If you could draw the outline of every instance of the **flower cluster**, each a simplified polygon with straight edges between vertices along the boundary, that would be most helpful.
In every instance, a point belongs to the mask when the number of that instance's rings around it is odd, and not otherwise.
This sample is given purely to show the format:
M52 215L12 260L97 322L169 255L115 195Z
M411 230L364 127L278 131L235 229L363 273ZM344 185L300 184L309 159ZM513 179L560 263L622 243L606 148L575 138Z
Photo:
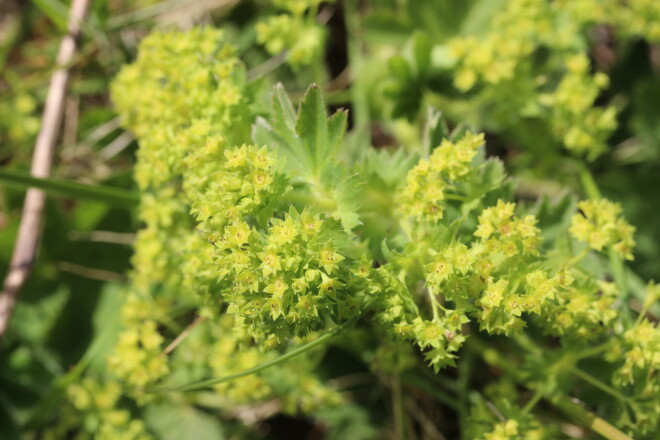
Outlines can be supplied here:
M531 414L523 411L516 401L522 400L519 392L511 381L503 380L496 384L488 385L483 392L483 396L473 397L469 417L469 425L466 438L477 440L511 440L515 439L548 440L560 438L559 432L547 424L537 419Z
M594 106L595 100L609 84L609 78L603 73L599 72L592 75L589 72L589 61L585 54L578 53L570 56L565 60L567 71L553 92L539 95L539 101L543 106L551 111L550 121L555 135L562 138L566 147L577 154L584 155L594 158L605 151L608 136L616 127L616 112L614 107L603 108Z
M153 438L149 433L143 421L138 419L133 419L129 410L121 407L119 403L123 388L116 382L110 381L103 383L91 378L84 378L80 382L69 385L66 391L69 401L59 424L55 427L45 432L43 438L47 440L55 440L68 437L75 433L75 438L83 440L89 439L110 440L149 440ZM83 430L78 430L79 426L83 426ZM80 417L85 421L80 423Z
M316 15L321 0L280 0L274 2L277 7L287 12L265 18L257 24L257 39L259 43L264 45L267 51L272 55L276 55L286 50L286 60L295 68L313 63L322 55L326 37L324 28L316 22Z
M245 100L243 95L239 61L235 56L233 47L224 42L222 31L210 28L197 28L184 35L173 32L154 32L141 43L141 49L137 62L122 69L112 87L112 97L125 125L130 128L141 141L135 173L136 180L142 189L166 184L182 172L182 159L190 148L196 145L203 145L208 136L231 126L232 130L226 132L242 136L249 125L241 126L240 120L245 114Z
M601 251L605 248L611 248L624 259L633 260L632 251L635 245L633 236L635 228L628 223L621 215L622 210L620 205L603 199L586 200L577 204L581 212L573 216L571 223L570 232L577 240L587 243L591 249Z
M603 281L594 282L588 279L574 280L570 271L566 269L554 278L558 286L555 290L554 301L545 303L538 321L542 323L547 333L572 338L578 338L583 341L592 340L604 334L618 314L614 307L619 292L614 284Z
M306 211L299 213L293 209L282 219L272 218L270 227L263 233L249 227L245 222L239 221L226 226L222 237L217 243L219 272L224 275L228 286L223 296L230 303L228 312L235 315L243 321L258 339L273 338L286 339L293 335L302 335L325 324L327 319L339 322L354 316L358 309L356 294L349 294L347 287L349 280L348 263L342 253L348 238L337 220Z
M535 227L537 220L533 215L528 215L522 218L514 218L515 205L498 200L497 206L484 209L479 218L479 224L474 235L480 238L484 253L488 254L501 253L506 259L518 254L525 255L538 255L539 229Z
M143 322L122 332L115 348L116 353L108 359L108 365L111 371L119 378L127 383L137 387L143 387L166 375L169 371L167 360L162 347L163 340L154 321L143 321Z
M482 134L475 134L468 132L455 143L445 139L438 148L436 148L428 159L422 159L408 174L406 178L406 184L400 195L400 208L404 215L432 222L437 222L443 218L444 206L446 191L451 189L451 183L464 176L470 172L470 165L476 153L478 147L483 144L484 138Z
M4 115L0 123L0 140L4 140L8 144L22 144L29 143L32 138L37 134L40 124L39 119L34 115L38 104L30 94L23 92L17 92L10 100L4 100L0 101L0 113Z
M457 62L454 80L455 87L464 92L471 91L476 94L476 102L489 109L488 117L495 118L495 124L509 126L521 118L538 117L547 121L549 129L569 150L592 159L605 152L607 139L616 127L616 109L611 106L602 108L595 105L596 99L608 85L609 78L603 72L591 73L589 60L584 51L587 41L585 30L591 25L613 19L628 34L631 20L645 21L649 15L642 7L624 2L605 1L569 2L547 2L540 0L512 0L494 16L488 32L481 37L467 36L454 38L449 45ZM654 30L641 22L636 34L653 38ZM552 50L548 59L533 56L540 48Z
M646 378L660 370L660 330L656 324L643 319L632 328L625 332L623 336L624 363L617 371L615 377L617 383L624 385L646 380Z
M284 177L274 175L273 168L275 160L265 147L260 148L250 145L244 145L226 149L222 138L212 137L207 140L204 147L192 152L185 158L186 172L184 176L184 188L190 200L192 214L198 222L198 228L204 232L208 239L214 242L218 241L226 225L257 213L261 209L268 205L269 201L286 188L286 181Z

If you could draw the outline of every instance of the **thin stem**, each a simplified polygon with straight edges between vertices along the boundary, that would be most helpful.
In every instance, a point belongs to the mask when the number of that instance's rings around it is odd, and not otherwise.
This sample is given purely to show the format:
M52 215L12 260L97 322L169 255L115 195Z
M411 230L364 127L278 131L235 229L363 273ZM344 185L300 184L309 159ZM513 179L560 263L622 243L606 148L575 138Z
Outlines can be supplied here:
M439 319L438 307L439 305L436 298L432 288L431 289L430 287L426 289L428 293L429 298L432 308L433 316L433 320L436 321Z
M106 25L106 31L116 30L129 25L145 20L151 19L167 12L171 12L176 9L186 6L195 2L195 0L166 0L159 3L144 7L125 14L114 16L107 20Z
M572 418L582 425L601 435L609 440L634 440L603 419L595 415L576 403L565 397L562 396L549 401L554 406L568 416Z
M602 197L599 189L597 185L593 176L586 166L581 162L575 162L578 169L578 173L584 190L588 198L593 199L598 199Z
M522 409L522 414L526 414L530 412L536 405L544 396L544 395L540 390L536 390L535 394L533 396Z
M594 355L606 350L610 347L610 342L607 342L602 344L595 347L591 347L579 353L575 356L576 361L577 360L593 356Z
M401 387L400 379L398 375L394 374L391 379L392 383L392 407L394 418L395 432L398 440L402 440L405 438L404 431L404 424L403 417L404 419L403 397Z
M584 248L579 254L575 255L567 264L568 266L572 266L576 264L585 258L591 251L592 250L588 247Z
M350 90L355 124L354 134L355 132L357 151L366 151L365 147L371 144L369 129L370 127L370 115L368 99L363 75L360 75L362 62L363 58L362 53L362 47L360 23L360 12L359 8L360 2L356 1L342 2L345 10L345 19L347 30L349 65L351 66L350 75L352 83Z
M324 343L336 335L354 321L350 321L321 336L315 340L303 345L284 354L272 360L237 373L217 378L208 379L178 386L170 387L157 387L144 390L149 393L180 392L192 391L207 388L215 385L232 381L236 379L257 373L279 364L283 363L290 359L306 352Z
M630 298L630 295L628 290L626 273L625 269L625 265L621 257L613 249L609 249L609 258L612 269L612 274L615 282L619 290L619 300L621 304L621 313L623 318L628 325L632 324L632 317L630 308L628 303Z
M415 387L419 388L433 397L440 402L448 407L458 411L459 407L456 397L442 390L438 389L439 387L433 385L416 375L407 373L402 375L405 382Z
M467 197L456 194L449 193L445 193L444 195L445 199L450 200L461 201L461 202L466 200L466 198Z
M606 384L602 382L590 375L576 368L572 368L572 373L576 376L585 381L605 392L622 401L628 403L630 402L630 398L624 395L618 391Z
M468 345L458 367L458 403L457 408L459 416L459 424L462 432L466 432L469 422L469 403L468 399L470 374L472 370L474 359L474 352L469 344Z

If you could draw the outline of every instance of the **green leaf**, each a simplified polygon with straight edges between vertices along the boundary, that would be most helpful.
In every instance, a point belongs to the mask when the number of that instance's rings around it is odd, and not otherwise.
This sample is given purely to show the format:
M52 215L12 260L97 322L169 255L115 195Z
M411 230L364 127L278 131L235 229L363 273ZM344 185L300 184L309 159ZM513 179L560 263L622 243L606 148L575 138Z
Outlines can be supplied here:
M281 83L279 83L274 87L273 98L273 115L272 122L275 130L290 147L295 147L300 145L297 135L296 128L296 114L293 106Z
M335 153L339 150L347 125L348 112L342 109L333 114L328 120L328 138L327 142L328 150Z
M448 131L446 123L442 116L442 112L432 107L428 107L426 120L426 124L424 130L424 137L423 146L425 149L424 153L427 157L433 149L440 145L441 141L448 136Z
M314 413L314 417L327 425L327 429L324 433L325 440L342 440L346 439L357 440L366 440L378 438L379 432L370 420L369 415L364 407L354 404L348 404L335 407L323 407Z
M370 149L367 154L365 162L360 172L366 179L368 185L379 191L386 187L390 191L394 191L404 180L408 172L419 160L418 154L409 154L402 148L394 150L389 150L385 149L379 150Z
M260 145L267 145L272 150L277 151L279 156L285 158L287 170L295 177L299 177L309 182L317 181L324 165L333 161L341 144L346 127L347 115L345 111L339 111L329 118L326 113L325 104L320 89L315 85L310 86L303 99L297 117L291 102L286 94L282 85L278 84L274 89L272 97L272 112L269 120L259 117L253 127L252 136L254 142Z
M401 55L394 55L389 59L388 64L391 73L395 78L401 82L407 82L412 81L413 75L409 64L405 58Z
M322 172L320 179L321 184L324 189L335 202L336 210L330 214L341 220L343 226L349 231L361 223L359 218L358 211L360 207L360 203L359 199L364 187L364 181L359 175L349 175L344 167L333 164L329 164Z
M33 344L44 344L60 313L69 297L70 292L66 285L62 285L51 294L43 296L36 303L28 303L23 301L19 301L16 306L12 320L12 329L21 340Z
M363 186L362 180L356 175L349 175L345 168L336 161L338 151L341 147L347 124L347 112L343 109L328 117L324 100L319 87L315 85L310 86L301 103L297 118L292 105L280 83L273 90L273 109L270 122L260 117L253 127L253 139L256 144L266 145L285 161L285 168L294 183L298 180L307 184L305 191L311 189L311 205L315 202L327 213L341 220L343 227L349 230L360 224L358 213L360 196Z
M416 32L412 38L412 56L416 69L417 75L422 77L427 75L430 67L431 61L432 44L430 39L426 33L420 32Z
M156 434L157 438L164 440L177 440L187 438L198 440L220 440L225 438L224 434L218 419L204 412L187 405L173 405L165 403L161 403L148 406L145 412L145 417L148 427Z
M319 166L327 157L328 125L325 105L319 88L314 83L308 89L301 103L296 126L296 130L300 137L304 147L311 160L313 172L318 175Z
M56 0L34 0L34 2L41 11L55 24L59 31L63 32L67 32L68 10L64 4Z

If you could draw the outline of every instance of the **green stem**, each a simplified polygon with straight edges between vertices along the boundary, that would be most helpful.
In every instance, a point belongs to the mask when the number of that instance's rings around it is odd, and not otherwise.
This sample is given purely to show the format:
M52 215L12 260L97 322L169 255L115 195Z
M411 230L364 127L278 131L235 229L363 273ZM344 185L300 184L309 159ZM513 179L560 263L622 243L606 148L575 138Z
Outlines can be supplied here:
M576 376L592 385L597 388L610 395L626 403L630 403L630 398L624 395L618 391L606 384L602 382L590 375L576 368L572 368L572 373Z
M433 315L433 320L436 321L439 319L438 307L439 305L435 296L433 289L429 287L427 290L429 298L430 303L431 303Z
M544 396L544 394L539 390L537 390L533 396L522 409L522 414L526 414L530 412L536 405Z
M599 189L592 174L583 162L575 162L578 169L578 173L584 190L588 198L593 199L598 199L602 197Z
M75 182L65 181L52 178L41 178L35 177L26 172L2 168L0 171L0 182L23 189L32 188L40 189L48 194L79 199L87 199L100 201L115 206L130 208L137 206L139 202L139 193L128 190L106 186L82 184Z
M587 247L584 249L570 260L569 261L567 265L572 266L576 264L582 260L590 253L591 249Z
M359 6L360 2L354 1L348 1L343 3L345 10L345 18L347 29L349 64L351 66L350 75L352 83L350 89L352 103L353 107L355 142L357 150L361 155L371 143L370 136L370 115L368 99L364 81L365 77L360 74L362 70L361 66L363 58L361 44L360 13Z
M587 427L605 438L609 440L634 440L606 421L593 414L564 396L550 400L554 406L565 414L573 419L581 425Z
M237 373L217 378L208 379L187 384L171 387L157 387L144 390L149 393L174 392L184 392L197 390L207 388L215 385L232 381L239 378L258 373L271 367L285 362L290 359L306 352L326 342L348 326L349 323L353 323L355 321L350 321L321 336L315 340L303 345L284 354L272 360Z
M591 347L587 349L576 354L575 359L576 361L582 359L593 356L593 355L601 353L603 351L607 350L610 346L610 342L607 342L602 344L595 347Z
M402 375L403 380L408 384L413 386L419 388L433 397L443 404L455 410L459 410L456 397L449 394L430 383L414 374L406 373Z
M469 402L468 398L469 392L469 381L472 370L474 359L474 352L471 346L467 344L465 351L465 353L458 366L458 405L459 425L462 432L466 432L469 422Z
M400 377L395 374L392 377L392 407L394 418L395 432L398 440L402 440L407 438L404 433L405 432L404 423L404 419L403 396L401 386Z
M630 295L628 289L625 267L623 260L611 247L608 252L610 264L612 268L612 273L615 283L619 290L619 300L621 304L621 312L623 318L628 325L632 324L632 317L631 310L628 304L629 303Z

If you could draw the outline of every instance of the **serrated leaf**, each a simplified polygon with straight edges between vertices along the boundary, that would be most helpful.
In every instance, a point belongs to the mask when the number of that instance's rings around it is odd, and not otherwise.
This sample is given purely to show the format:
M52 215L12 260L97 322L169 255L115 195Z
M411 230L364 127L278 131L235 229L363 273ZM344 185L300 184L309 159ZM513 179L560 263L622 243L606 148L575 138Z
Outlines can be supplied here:
M307 154L311 160L312 167L315 172L319 170L319 165L327 159L328 149L328 124L325 106L320 90L317 85L312 85L308 89L300 105L298 117L296 124L296 130L301 140L303 146Z
M272 113L269 121L261 117L257 118L252 130L252 137L254 142L259 145L266 145L280 156L285 158L287 171L294 177L298 177L311 183L317 181L324 164L331 162L335 159L337 151L341 144L346 127L347 115L343 109L328 118L326 113L325 104L320 89L315 85L310 86L302 101L297 117L292 104L282 86L278 84L274 89L272 97Z
M276 130L263 117L258 117L252 127L252 139L255 144L261 146L266 145L271 151L276 152L278 156L284 163L284 167L294 175L299 174L301 170L307 169L308 165L305 162L305 157L300 148L297 141L292 145Z
M364 181L357 175L348 175L344 168L335 164L330 164L322 170L320 182L322 186L331 196L334 200L336 205L336 210L331 214L339 218L346 229L350 230L361 224L358 213L360 206L359 198L362 193L364 185Z
M416 32L412 38L412 53L416 68L416 72L418 76L426 76L428 73L431 61L432 44L427 34L422 32Z
M347 124L348 112L342 109L333 114L327 121L328 129L328 137L327 144L329 153L335 154L339 148L343 139Z
M385 187L393 191L404 179L407 173L419 160L418 154L409 154L403 149L397 149L393 151L384 149L380 150L372 149L368 151L364 165L361 173L367 180L368 185L378 188Z
M259 117L253 127L253 140L257 143L267 145L286 161L285 169L293 178L293 183L305 182L313 189L312 193L320 205L331 206L325 211L339 219L348 231L361 223L357 213L359 206L358 199L363 186L362 181L355 176L349 176L343 167L336 162L337 152L341 145L347 124L347 111L340 110L328 118L324 101L320 89L315 85L310 86L302 101L296 118L293 108L281 85L277 85L273 93L273 114L271 123ZM337 208L332 210L333 205Z
M274 110L273 115L273 124L275 129L282 134L285 139L291 143L296 143L297 134L296 131L296 115L295 110L282 84L278 83L274 88L273 95L273 106Z
M383 239L381 243L381 249L382 253L386 260L387 261L391 261L395 258L392 252L387 244L387 239Z
M321 244L324 244L330 242L335 247L339 249L345 249L354 243L345 231L340 221L331 217L329 217L324 220L322 228L318 233L315 239Z
M426 124L424 130L424 139L423 144L425 148L424 154L428 156L432 150L438 146L444 138L448 137L448 132L446 122L442 116L442 112L433 107L429 106L427 110Z
M392 74L398 81L403 82L407 82L412 80L412 72L408 62L403 56L399 55L395 55L388 60L388 66Z

